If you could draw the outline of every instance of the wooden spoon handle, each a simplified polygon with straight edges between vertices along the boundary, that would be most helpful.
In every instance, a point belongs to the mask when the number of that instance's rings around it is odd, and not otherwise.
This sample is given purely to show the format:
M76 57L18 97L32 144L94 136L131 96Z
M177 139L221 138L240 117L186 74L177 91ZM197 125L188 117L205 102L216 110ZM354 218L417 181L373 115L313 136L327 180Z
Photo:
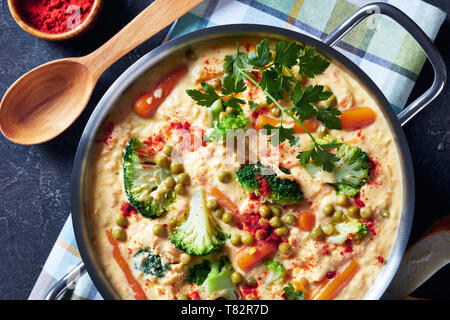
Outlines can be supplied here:
M102 46L90 54L81 58L75 59L88 67L94 79L98 79L103 72L111 65L123 56L154 35L197 5L204 0L156 0L112 38Z

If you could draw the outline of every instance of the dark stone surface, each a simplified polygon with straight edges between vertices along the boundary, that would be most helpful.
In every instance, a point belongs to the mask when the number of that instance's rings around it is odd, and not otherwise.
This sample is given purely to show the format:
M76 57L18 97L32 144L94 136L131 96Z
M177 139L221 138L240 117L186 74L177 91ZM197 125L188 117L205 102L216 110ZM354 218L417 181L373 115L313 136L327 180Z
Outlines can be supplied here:
M57 138L44 144L28 147L15 145L0 135L0 299L23 299L27 298L60 231L70 211L69 191L71 170L77 145L83 129L93 109L106 90L121 73L140 57L160 44L169 29L166 29L113 65L100 79L87 108L82 115L70 128ZM404 127L413 156L417 186L416 211L411 240L417 239L435 219L450 214L450 105L450 91L447 87L440 97ZM148 5L150 1L134 0L105 1L104 11L96 25L87 35L72 41L63 43L52 43L38 39L22 31L13 20L9 12L6 0L0 1L0 94L4 92L18 77L32 68L51 60L65 57L85 55L101 45ZM449 298L450 267L447 266L415 292L415 296L433 298ZM450 22L448 17L442 28L436 44L446 61L450 61L450 50L447 38L450 31ZM414 90L413 97L417 97L430 85L432 78L432 68L426 65ZM450 2L443 0L428 0L433 3L449 13Z

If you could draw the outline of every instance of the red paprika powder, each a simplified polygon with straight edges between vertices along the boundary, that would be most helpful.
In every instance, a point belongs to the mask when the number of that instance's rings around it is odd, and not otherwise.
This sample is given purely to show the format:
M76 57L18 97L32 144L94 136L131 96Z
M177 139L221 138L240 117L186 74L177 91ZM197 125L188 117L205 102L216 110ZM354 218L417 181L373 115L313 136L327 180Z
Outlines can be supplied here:
M21 0L21 11L22 15L32 26L41 31L47 33L62 33L75 28L85 20L93 6L94 0Z

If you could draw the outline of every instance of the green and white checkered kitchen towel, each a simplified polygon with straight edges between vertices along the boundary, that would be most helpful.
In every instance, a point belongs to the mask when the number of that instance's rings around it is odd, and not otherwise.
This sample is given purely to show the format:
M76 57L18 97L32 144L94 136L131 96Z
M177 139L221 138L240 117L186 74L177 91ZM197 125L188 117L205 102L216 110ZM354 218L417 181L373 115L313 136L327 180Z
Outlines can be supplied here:
M192 31L216 25L243 23L252 23L272 25L294 30L322 39L333 30L346 18L360 7L373 1L359 0L210 0L202 3L177 21L172 28L168 37L173 38ZM358 65L371 77L387 97L396 112L403 108L421 70L426 58L419 46L403 29L389 18L383 17L379 20L378 27L374 28L373 24L361 23L339 43L338 49ZM42 299L49 288L80 261L70 216L46 262L29 299ZM420 0L389 0L384 1L396 6L410 16L425 32L433 41L446 16L443 11ZM68 296L73 299L102 299L86 273L78 282L74 290Z

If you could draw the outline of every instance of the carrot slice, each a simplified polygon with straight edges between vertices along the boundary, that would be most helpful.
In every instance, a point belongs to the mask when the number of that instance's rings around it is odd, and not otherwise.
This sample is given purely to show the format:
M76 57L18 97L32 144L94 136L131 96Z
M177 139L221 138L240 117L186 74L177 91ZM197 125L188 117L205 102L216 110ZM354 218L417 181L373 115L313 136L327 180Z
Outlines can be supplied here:
M306 211L301 213L300 213L298 217L298 225L302 230L306 231L310 231L314 228L316 220L316 219L315 215L311 212Z
M348 130L353 130L365 127L371 124L375 121L376 115L372 109L368 107L353 107L353 108L343 111L340 117L343 129Z
M138 98L134 101L133 106L134 111L140 116L144 118L147 118L151 116L163 102L182 78L187 74L188 68L186 65L182 65L169 73L152 88L148 91L144 92L138 96Z
M115 239L112 233L111 229L106 230L107 237L109 241L113 248L113 256L116 261L124 273L127 280L132 290L134 291L136 300L147 300L147 297L140 284L134 277L130 269L128 264L122 255L119 248L118 243Z
M360 266L356 260L353 258L343 265L334 278L331 279L325 278L319 288L314 294L311 298L311 300L330 300L337 296L342 290L350 281L359 269Z
M268 124L275 127L279 125L281 120L267 115L265 114L260 114L258 117L257 122L256 120L255 128L259 130L262 129L265 124ZM310 132L316 132L317 129L319 125L318 121L313 119L309 119L302 123ZM296 133L303 133L307 132L297 123L292 121L283 121L283 126L288 127L292 127Z
M209 185L208 188L209 188L209 192L212 196L216 198L220 205L227 210L236 215L239 214L239 210L236 204L229 199L220 189L213 185Z
M270 242L259 241L253 246L247 246L240 249L235 253L236 262L240 269L247 271L255 267L260 264L265 260L271 257L277 250L277 245Z

